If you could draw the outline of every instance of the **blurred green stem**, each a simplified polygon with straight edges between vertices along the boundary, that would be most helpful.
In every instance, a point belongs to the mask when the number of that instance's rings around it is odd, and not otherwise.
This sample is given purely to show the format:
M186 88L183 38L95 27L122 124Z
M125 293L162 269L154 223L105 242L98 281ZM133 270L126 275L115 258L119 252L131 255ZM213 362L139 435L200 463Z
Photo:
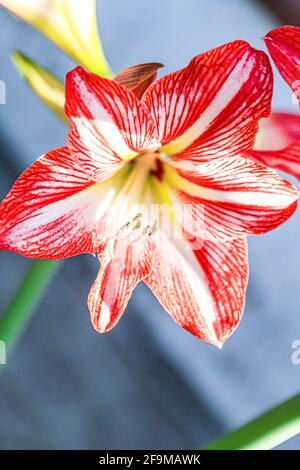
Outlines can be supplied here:
M300 394L285 402L233 432L215 441L207 446L207 450L269 450L279 445L300 432Z
M10 351L34 312L52 278L55 274L60 266L60 262L56 261L34 260L31 264L12 299L0 318L0 340L4 341L8 352Z

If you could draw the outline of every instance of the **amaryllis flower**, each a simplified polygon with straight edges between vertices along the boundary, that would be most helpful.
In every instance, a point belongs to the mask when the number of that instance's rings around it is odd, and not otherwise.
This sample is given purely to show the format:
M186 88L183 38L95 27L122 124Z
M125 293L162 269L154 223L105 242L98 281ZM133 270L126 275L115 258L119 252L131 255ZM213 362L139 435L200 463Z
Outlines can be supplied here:
M272 170L244 156L253 147L260 118L269 116L272 91L272 74L268 58L264 53L253 49L245 42L235 41L195 57L185 68L159 79L149 86L141 96L141 87L137 91L138 96L118 82L99 77L78 67L67 75L65 111L71 126L67 146L46 153L21 175L0 207L0 249L14 251L31 258L61 259L84 253L96 254L100 261L99 273L89 295L88 303L94 327L101 332L108 331L118 322L137 283L142 280L150 287L162 305L177 323L198 337L220 347L238 325L243 311L248 274L246 235L264 233L284 222L296 209L298 194L296 189Z
M260 131L257 137L255 148L259 152L251 152L251 156L258 161L278 170L288 173L300 180L300 115L284 113L274 113L268 119L261 123ZM284 26L269 32L264 39L266 45L273 60L281 75L291 88L294 96L300 105L300 27Z

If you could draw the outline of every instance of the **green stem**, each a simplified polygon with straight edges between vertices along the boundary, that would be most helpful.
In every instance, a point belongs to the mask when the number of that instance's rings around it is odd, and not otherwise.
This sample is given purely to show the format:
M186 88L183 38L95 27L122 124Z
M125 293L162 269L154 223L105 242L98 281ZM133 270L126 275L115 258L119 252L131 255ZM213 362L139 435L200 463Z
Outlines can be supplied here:
M207 450L268 450L273 448L299 433L300 433L300 394L285 402L233 432L215 441L207 446Z
M61 264L56 261L35 260L32 263L25 275L25 276L8 306L0 318L0 340L4 341L8 352L10 351L13 346L34 312L52 278Z

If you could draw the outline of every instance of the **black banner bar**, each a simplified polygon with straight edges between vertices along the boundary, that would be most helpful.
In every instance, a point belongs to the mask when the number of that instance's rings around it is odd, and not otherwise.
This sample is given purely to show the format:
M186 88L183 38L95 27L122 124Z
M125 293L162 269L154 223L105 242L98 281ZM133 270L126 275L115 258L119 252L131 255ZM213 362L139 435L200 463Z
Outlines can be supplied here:
M273 463L286 466L289 462L298 464L299 460L299 451L182 451L178 450L170 451L161 451L157 450L149 451L115 451L40 451L0 451L0 467L5 469L4 464L16 464L29 465L33 468L41 468L58 464L66 464L93 468L105 466L134 469L141 466L158 465L165 465L169 466L178 465L183 465L208 467L212 464L239 466L243 464L252 465L266 463Z

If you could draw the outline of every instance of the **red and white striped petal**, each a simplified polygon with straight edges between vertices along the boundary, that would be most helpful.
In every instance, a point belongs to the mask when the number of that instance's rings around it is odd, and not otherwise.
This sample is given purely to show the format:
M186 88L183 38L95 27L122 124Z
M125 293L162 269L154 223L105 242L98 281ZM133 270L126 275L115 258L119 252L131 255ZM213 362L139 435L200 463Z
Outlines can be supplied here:
M93 325L96 330L102 333L111 330L119 320L123 313L131 296L133 290L139 281L149 274L149 264L150 258L146 256L143 250L140 246L128 245L121 241L114 240L112 249L115 255L111 257L111 250L107 250L101 258L101 264L98 275L90 291L88 298L88 305Z
M287 147L300 141L300 114L284 113L272 113L268 118L262 119L259 123L259 131L256 137L254 148L255 150L264 151L274 151L286 149Z
M283 78L293 90L297 98L300 106L300 28L293 26L285 26L276 29L268 33L264 39L265 43L272 58L279 72Z
M101 243L101 233L100 229L101 219L109 207L116 190L106 184L93 183L76 163L68 148L62 147L47 153L42 156L20 176L9 193L0 206L0 249L14 251L31 258L57 259L69 257L86 252L93 253L98 251Z
M205 160L219 156L235 155L246 149L252 148L257 130L258 119L269 115L273 81L272 72L268 58L263 52L253 49L248 43L241 41L235 41L195 57L186 68L162 78L149 87L142 100L149 108L158 129L159 139L163 145L162 150L169 154L182 158L200 160Z
M66 84L66 97L65 112L71 123L71 130L69 134L69 145L79 160L84 159L94 160L98 167L97 179L102 180L108 177L119 168L123 161L133 158L142 150L158 146L155 127L152 119L148 110L131 91L116 82L87 72L82 67L77 67L67 75Z
M293 176L300 181L300 141L293 144L282 150L267 151L263 151L255 150L247 152L247 156L252 159L267 166L275 169L289 174Z
M270 118L260 121L259 132L256 139L254 150L248 151L245 155L253 159L257 162L280 171L285 172L295 177L300 181L300 115L284 113L272 113Z
M145 279L145 283L150 287L161 304L177 323L198 338L220 347L233 332L239 323L243 312L248 276L247 245L245 239L238 239L216 243L206 240L200 249L193 249L186 240L171 240L162 234L152 261L154 268L149 276Z
M222 158L203 163L194 165L190 162L185 162L185 171L178 170L183 178L170 177L170 183L177 192L177 196L183 204L187 204L187 209L194 218L200 217L204 218L204 224L193 223L192 226L201 228L201 235L206 238L216 240L229 237L233 237L251 234L260 234L272 230L285 221L292 215L297 206L298 192L292 184L283 179L272 170L249 159L243 158ZM187 173L188 163L190 167ZM177 165L181 166L183 161Z

